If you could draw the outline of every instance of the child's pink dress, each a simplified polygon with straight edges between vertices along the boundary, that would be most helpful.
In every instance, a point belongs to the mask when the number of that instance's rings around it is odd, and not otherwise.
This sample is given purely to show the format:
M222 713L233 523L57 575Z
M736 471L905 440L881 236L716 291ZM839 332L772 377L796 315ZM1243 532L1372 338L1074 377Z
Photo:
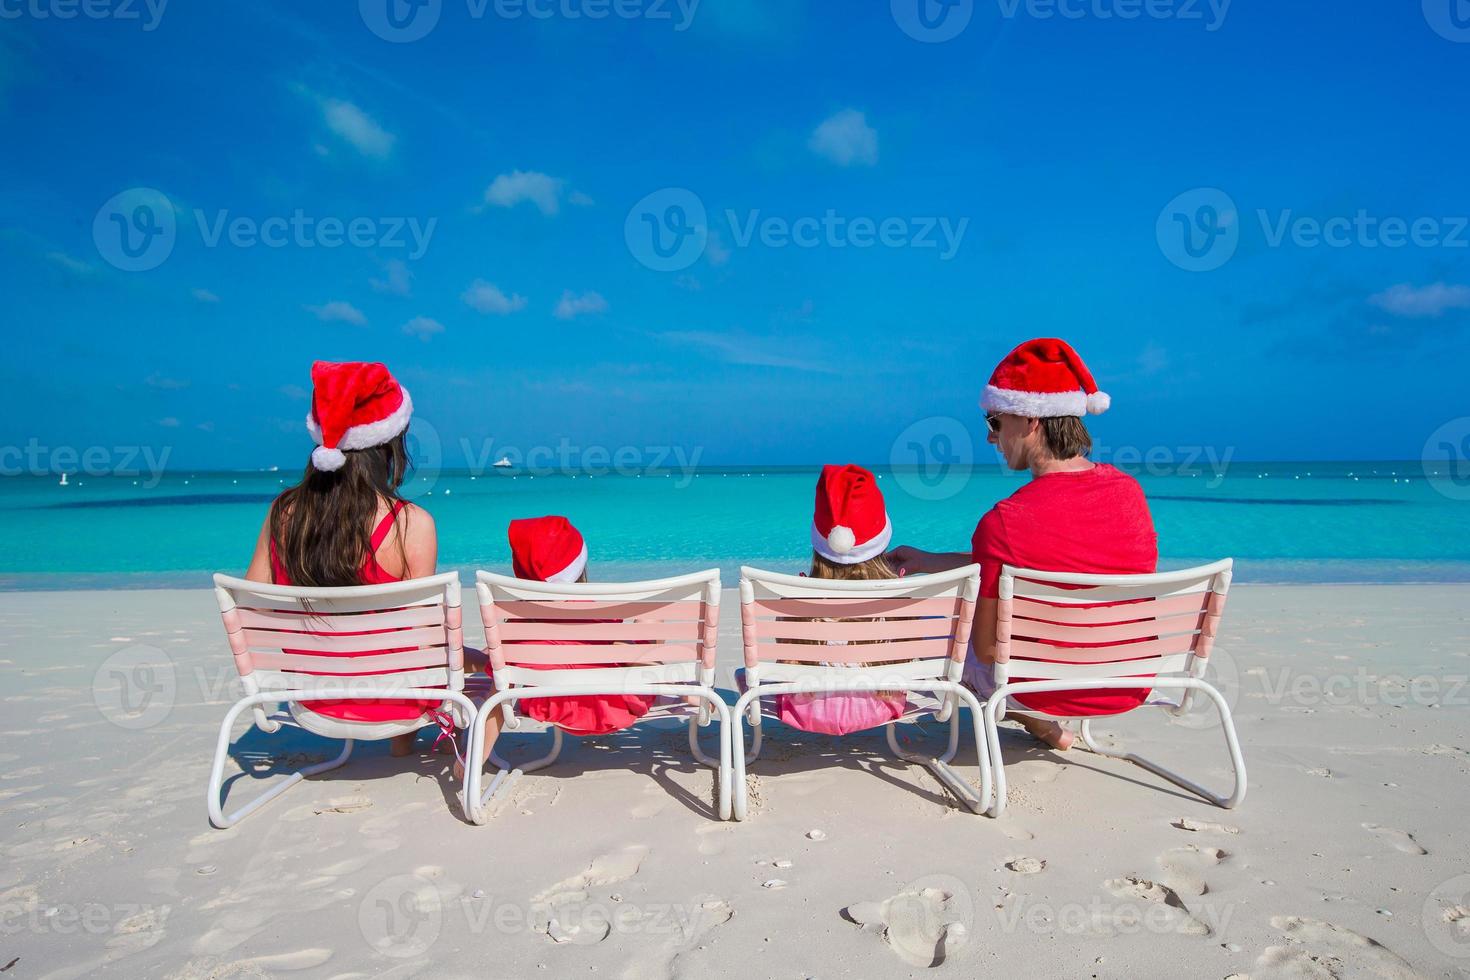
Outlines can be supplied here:
M838 736L885 725L901 718L907 705L907 698L902 692L802 692L776 695L777 715L783 723L808 732Z

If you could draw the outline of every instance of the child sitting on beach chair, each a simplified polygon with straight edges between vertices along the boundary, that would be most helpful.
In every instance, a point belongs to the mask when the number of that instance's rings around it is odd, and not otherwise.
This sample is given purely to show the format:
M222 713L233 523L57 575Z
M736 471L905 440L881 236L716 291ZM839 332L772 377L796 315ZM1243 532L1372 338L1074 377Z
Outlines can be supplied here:
M517 578L547 582L587 582L588 550L582 535L564 516L512 520L508 532L514 574ZM597 694L541 698L527 698L519 702L518 709L524 716L555 725L571 735L585 736L609 734L627 728L648 712L656 697L640 695ZM488 759L499 731L499 715L497 711L488 717L484 758ZM546 640L539 643L577 645L576 640ZM477 667L490 675L489 664L476 656ZM589 664L587 668L620 666L615 664ZM548 669L576 669L576 665L559 665Z
M893 533L882 495L871 472L861 466L825 466L816 487L815 511L811 532L813 554L809 577L830 580L885 580L899 577L883 554ZM782 722L798 729L821 734L840 735L881 726L901 718L907 702L902 692L876 691L872 692L802 692L777 695L777 714Z

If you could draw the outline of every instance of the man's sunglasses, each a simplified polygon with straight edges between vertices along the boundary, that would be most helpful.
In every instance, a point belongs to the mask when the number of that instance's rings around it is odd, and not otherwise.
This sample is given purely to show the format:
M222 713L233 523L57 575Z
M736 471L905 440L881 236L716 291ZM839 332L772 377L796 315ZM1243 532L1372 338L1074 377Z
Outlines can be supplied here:
M994 434L998 434L1001 426L1001 416L998 414L986 414L986 423L990 432Z

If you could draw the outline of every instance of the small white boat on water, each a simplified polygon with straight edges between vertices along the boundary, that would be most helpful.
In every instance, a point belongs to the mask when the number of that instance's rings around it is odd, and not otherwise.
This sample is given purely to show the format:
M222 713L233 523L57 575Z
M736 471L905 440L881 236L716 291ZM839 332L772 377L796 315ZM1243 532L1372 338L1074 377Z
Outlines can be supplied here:
M503 456L492 465L496 468L512 468L513 465L507 456Z
M64 487L69 485L67 473L63 472L60 477L59 484L57 485Z

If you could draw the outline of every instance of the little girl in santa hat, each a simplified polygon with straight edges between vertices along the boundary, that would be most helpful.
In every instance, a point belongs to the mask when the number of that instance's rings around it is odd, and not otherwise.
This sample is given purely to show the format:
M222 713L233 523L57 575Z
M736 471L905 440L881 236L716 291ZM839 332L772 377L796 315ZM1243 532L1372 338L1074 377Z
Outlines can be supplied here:
M583 535L563 516L546 516L511 521L508 531L514 575L519 578L536 581L568 583L588 581L587 569L589 553ZM570 734L584 736L607 734L627 728L648 712L656 698L652 696L621 694L599 694L525 699L519 701L519 710L524 716L556 725ZM525 665L533 669L574 669L619 666L615 664L591 664L587 665ZM499 725L486 731L485 759L489 757ZM565 640L538 641L550 645L577 645L579 641Z
M825 466L817 483L811 538L813 550L810 578L833 580L885 580L899 577L883 555L893 533L883 497L871 472L857 465L837 466ZM890 723L903 715L907 698L900 692L801 692L777 696L777 714L785 724L810 732L841 735Z

